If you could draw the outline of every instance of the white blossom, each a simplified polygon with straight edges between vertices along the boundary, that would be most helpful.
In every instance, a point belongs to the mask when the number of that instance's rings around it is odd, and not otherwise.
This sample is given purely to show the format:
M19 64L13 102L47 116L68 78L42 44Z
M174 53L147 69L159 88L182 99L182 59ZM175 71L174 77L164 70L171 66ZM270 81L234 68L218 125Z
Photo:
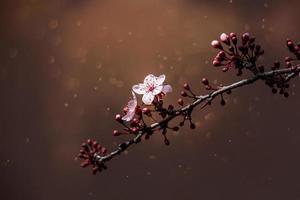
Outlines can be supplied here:
M144 83L140 83L136 85L133 86L132 89L135 93L142 95L143 95L142 101L147 105L150 105L153 101L156 95L157 95L163 92L165 94L172 91L172 87L169 85L163 85L164 79L165 81L165 76L164 74L157 77L152 74L150 74L146 76L144 80Z

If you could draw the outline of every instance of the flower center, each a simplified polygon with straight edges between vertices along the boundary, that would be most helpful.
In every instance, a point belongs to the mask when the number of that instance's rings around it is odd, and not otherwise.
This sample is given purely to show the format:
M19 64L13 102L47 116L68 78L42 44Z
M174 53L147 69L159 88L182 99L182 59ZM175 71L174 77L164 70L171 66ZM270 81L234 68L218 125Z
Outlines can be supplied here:
M151 93L155 88L154 85L149 85L148 89Z

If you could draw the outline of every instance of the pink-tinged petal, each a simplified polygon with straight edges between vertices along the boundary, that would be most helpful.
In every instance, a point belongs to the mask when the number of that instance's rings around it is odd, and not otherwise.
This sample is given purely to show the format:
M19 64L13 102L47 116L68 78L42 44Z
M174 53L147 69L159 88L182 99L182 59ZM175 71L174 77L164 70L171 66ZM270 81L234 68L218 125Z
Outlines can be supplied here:
M147 89L145 84L137 84L139 85L134 85L132 88L133 91L138 94L145 94L147 90Z
M144 84L147 86L154 86L156 82L157 77L152 74L150 74L146 76L144 80Z
M153 101L155 96L152 92L148 92L144 94L142 100L144 103L144 104L148 105L152 105L151 104Z
M137 104L137 100L136 96L134 92L132 92L132 96L133 96L132 100L129 101L127 106L130 112L131 111L135 111Z
M137 100L136 96L134 92L132 92L132 100L129 101L127 105L128 109L128 111L125 116L122 117L122 120L127 121L132 121L130 120L134 117L136 108L137 106Z
M137 99L135 93L132 91L131 90L132 95L132 99L136 101Z
M162 89L162 92L165 94L171 92L172 92L172 86L170 85L164 85Z
M129 111L134 111L137 105L137 102L133 100L131 100L129 101L127 106Z
M163 74L161 75L160 76L156 78L156 81L155 86L157 86L162 85L165 80L166 76Z
M128 111L126 115L122 117L122 120L126 121L128 121L126 122L131 121L135 114L135 111L129 111L129 113Z
M162 92L163 86L162 85L158 85L160 86L156 86L153 90L152 92L154 96L155 95L156 95Z

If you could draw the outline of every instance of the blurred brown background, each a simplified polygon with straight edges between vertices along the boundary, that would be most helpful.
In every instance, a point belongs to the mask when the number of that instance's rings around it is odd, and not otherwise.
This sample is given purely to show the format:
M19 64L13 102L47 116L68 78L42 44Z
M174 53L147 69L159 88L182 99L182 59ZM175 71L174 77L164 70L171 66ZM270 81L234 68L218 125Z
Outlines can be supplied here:
M65 199L79 200L114 199L153 199L258 200L300 199L300 170L299 80L293 80L289 99L276 95L272 95L270 89L259 83L239 90L227 97L228 105L222 108L217 102L211 107L195 114L194 118L198 126L194 132L186 128L177 133L170 133L171 146L165 147L162 136L156 135L149 141L129 149L128 153L108 163L109 169L100 175L92 176L89 169L82 170L75 158L81 142L92 137L113 150L118 142L123 141L126 137L116 138L111 135L112 130L119 127L113 117L127 103L132 85L143 80L144 76L150 73L167 75L166 82L172 84L175 92L167 97L167 102L175 102L183 83L188 81L198 93L206 93L200 81L203 76L219 83L227 84L238 79L233 72L223 73L211 66L211 60L216 51L210 47L210 41L219 37L220 33L233 31L240 34L246 31L253 32L267 53L260 62L268 64L289 54L284 46L287 37L299 41L300 1L218 0L213 1L187 0L0 0L0 116L0 198L4 200L42 200Z

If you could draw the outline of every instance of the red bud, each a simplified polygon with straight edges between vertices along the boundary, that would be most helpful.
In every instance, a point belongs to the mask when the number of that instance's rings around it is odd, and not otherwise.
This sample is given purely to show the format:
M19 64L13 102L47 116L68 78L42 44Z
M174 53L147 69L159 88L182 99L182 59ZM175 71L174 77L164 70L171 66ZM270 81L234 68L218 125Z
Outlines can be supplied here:
M184 105L184 101L180 98L178 100L178 104L182 106Z
M122 134L122 133L117 130L114 130L113 132L113 136L118 136Z
M242 36L242 44L244 45L248 42L250 38L250 34L248 33L244 33Z
M217 67L220 66L222 66L222 63L219 61L215 59L213 61L213 65Z
M184 91L181 91L181 95L182 97L186 97L187 95L188 94Z
M151 116L151 112L149 108L146 107L142 109L143 114L148 115L146 116Z
M190 88L188 84L189 83L186 83L183 85L184 89L189 90Z
M209 82L207 78L202 78L202 83L205 85L209 85Z
M118 113L115 117L115 120L119 122L122 122L122 116L119 114Z

